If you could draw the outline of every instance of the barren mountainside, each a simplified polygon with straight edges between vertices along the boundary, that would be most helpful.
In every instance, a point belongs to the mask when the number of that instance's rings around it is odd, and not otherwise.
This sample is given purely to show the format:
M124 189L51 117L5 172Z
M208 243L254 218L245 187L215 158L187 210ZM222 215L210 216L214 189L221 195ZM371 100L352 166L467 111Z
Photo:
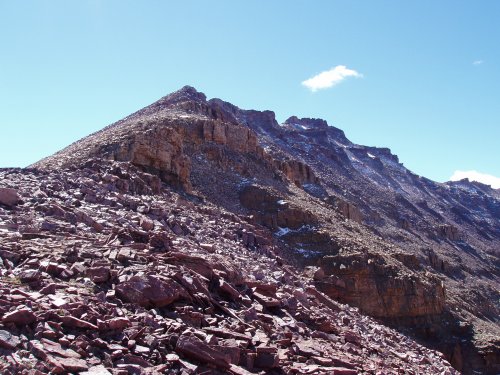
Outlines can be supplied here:
M440 184L410 172L389 149L352 144L343 132L323 120L291 117L280 125L271 111L244 110L219 99L206 100L205 95L188 86L24 169L0 170L0 284L2 295L0 338L1 362L5 373L45 373L54 367L60 373L158 373L375 374L398 373L423 374L496 374L500 372L500 191L468 180Z

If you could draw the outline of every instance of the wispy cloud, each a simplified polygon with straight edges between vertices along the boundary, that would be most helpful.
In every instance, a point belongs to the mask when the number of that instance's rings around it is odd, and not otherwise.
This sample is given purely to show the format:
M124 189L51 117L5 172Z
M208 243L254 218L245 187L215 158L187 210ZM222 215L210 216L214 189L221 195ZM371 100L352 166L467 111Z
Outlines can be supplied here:
M471 63L475 66L478 66L483 64L485 62L482 60L476 60Z
M487 174L472 170L468 171L464 171L456 170L450 178L451 181L457 181L462 179L467 178L472 181L476 181L490 186L496 189L500 189L500 178Z
M344 80L349 77L360 78L364 76L358 72L354 70L350 69L343 65L339 65L329 69L331 70L324 71L302 82L302 85L314 92L319 90L324 89L330 88L338 84Z

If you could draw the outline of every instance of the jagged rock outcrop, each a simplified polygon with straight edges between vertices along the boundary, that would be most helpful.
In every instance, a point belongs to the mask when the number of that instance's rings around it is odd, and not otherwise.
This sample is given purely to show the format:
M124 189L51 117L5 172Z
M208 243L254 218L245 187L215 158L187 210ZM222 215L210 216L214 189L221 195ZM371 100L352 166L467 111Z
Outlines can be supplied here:
M356 222L361 223L363 219L363 216L360 210L354 205L350 203L343 200L339 200L337 204L337 208L342 214L345 217Z
M239 194L240 201L243 207L249 210L254 216L256 221L274 231L280 228L286 228L297 229L303 226L312 225L317 222L314 215L297 207L293 207L279 196L276 192L270 191L254 185L243 186Z
M445 300L445 289L441 280L431 277L422 277L408 268L391 265L381 256L377 257L365 254L354 254L346 256L340 254L322 258L320 265L326 275L334 275L334 282L324 280L315 284L326 294L342 301L359 307L363 311L378 318L391 319L438 315L444 312Z
M439 235L443 237L452 241L458 241L460 238L458 228L455 227L450 225L443 225L439 226L438 231Z
M179 185L188 191L192 190L189 178L190 173L191 161L183 152L183 141L179 132L174 129L168 128L152 128L143 133L131 136L125 142L121 141L103 146L104 150L103 156L111 160L122 161L129 161L136 165L143 167L145 170L158 173L164 181Z
M279 170L283 172L288 180L294 183L298 186L301 186L306 183L318 183L319 181L314 174L310 167L304 163L296 160L289 160L285 161L279 161L275 162Z

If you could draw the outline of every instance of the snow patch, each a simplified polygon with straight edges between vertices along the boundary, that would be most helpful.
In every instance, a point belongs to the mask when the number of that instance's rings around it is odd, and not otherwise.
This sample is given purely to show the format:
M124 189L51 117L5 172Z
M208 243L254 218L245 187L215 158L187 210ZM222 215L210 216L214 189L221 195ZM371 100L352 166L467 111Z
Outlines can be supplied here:
M304 257L307 258L319 255L321 255L321 252L319 251L310 250L299 247L294 249L295 251L296 252L300 254Z
M275 233L276 236L281 237L287 234L292 231L290 228L285 228L287 227L281 228L283 227L278 227L278 229Z

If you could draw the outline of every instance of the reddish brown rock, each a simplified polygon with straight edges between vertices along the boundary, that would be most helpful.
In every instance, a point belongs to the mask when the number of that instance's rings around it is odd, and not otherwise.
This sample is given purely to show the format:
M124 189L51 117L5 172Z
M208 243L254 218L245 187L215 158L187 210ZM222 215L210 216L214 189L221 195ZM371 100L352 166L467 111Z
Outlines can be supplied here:
M0 204L11 207L16 205L20 200L17 190L12 188L0 187Z
M25 325L34 323L37 319L37 318L33 311L27 308L21 308L16 310L15 310L5 314L2 319L2 323L14 323L18 325Z
M117 296L126 302L134 303L146 307L162 307L170 304L178 299L182 293L182 287L173 280L166 278L160 278L150 275L146 276L134 276L127 281L121 283L116 286L116 290Z
M348 256L332 256L324 257L321 261L321 265L327 274L333 274L340 279L342 283L325 280L316 282L317 287L331 297L358 306L364 311L371 315L382 318L412 317L437 315L443 312L445 300L445 291L440 280L430 277L426 280L417 277L408 270L406 274L399 273L395 267L391 266L381 257L367 257L360 254Z
M185 88L36 164L37 169L0 169L0 182L23 193L23 202L12 210L0 203L0 317L24 305L35 313L37 325L4 324L22 343L0 353L0 373L70 373L105 365L104 373L166 373L257 372L334 374L338 372L440 374L455 373L443 357L411 340L411 329L404 336L318 290L325 290L330 296L388 316L393 322L406 321L433 337L433 345L448 339L452 361L466 372L475 369L494 368L498 347L472 344L498 335L494 320L498 314L494 256L498 235L495 231L497 194L483 186L467 183L437 184L408 172L388 150L352 144L341 131L320 120L293 118L281 127L272 112L247 111L217 100L207 101L204 95L191 88ZM462 240L449 241L436 230L444 222L467 234ZM459 316L469 316L474 323L461 325L454 321ZM353 205L342 213L336 209L338 200ZM401 217L413 224L407 231L401 228ZM447 295L440 295L440 281L447 285Z
M210 364L224 368L229 368L231 363L231 359L230 355L225 353L223 347L217 346L209 346L196 337L191 335L182 335L177 342L176 348L176 352L182 355L206 364Z
M277 367L279 363L279 359L277 353L277 348L273 347L268 347L262 346L256 349L257 354L255 359L254 366L258 368L269 369Z
M101 266L97 267L87 268L87 275L93 282L98 283L102 283L107 282L110 278L110 272L109 267L104 266Z
M116 329L123 329L131 325L131 323L129 319L124 317L118 317L116 318L110 319L104 322L109 329L113 330Z
M460 234L457 227L450 225L442 225L438 227L438 231L439 235L443 237L452 241L456 241L460 240Z
M60 316L60 321L65 325L69 327L73 327L86 329L97 330L98 328L96 325L84 320L71 316L62 316L61 318Z
M80 371L80 375L111 375L111 372L108 371L105 366L101 365L99 365L95 366L89 367L87 371L81 372Z
M12 350L19 346L21 342L19 338L19 337L16 336L7 331L3 330L0 330L0 347Z
M342 215L348 219L352 220L356 222L361 223L363 220L363 216L360 210L354 205L348 202L341 200L339 200L337 207L337 208Z

